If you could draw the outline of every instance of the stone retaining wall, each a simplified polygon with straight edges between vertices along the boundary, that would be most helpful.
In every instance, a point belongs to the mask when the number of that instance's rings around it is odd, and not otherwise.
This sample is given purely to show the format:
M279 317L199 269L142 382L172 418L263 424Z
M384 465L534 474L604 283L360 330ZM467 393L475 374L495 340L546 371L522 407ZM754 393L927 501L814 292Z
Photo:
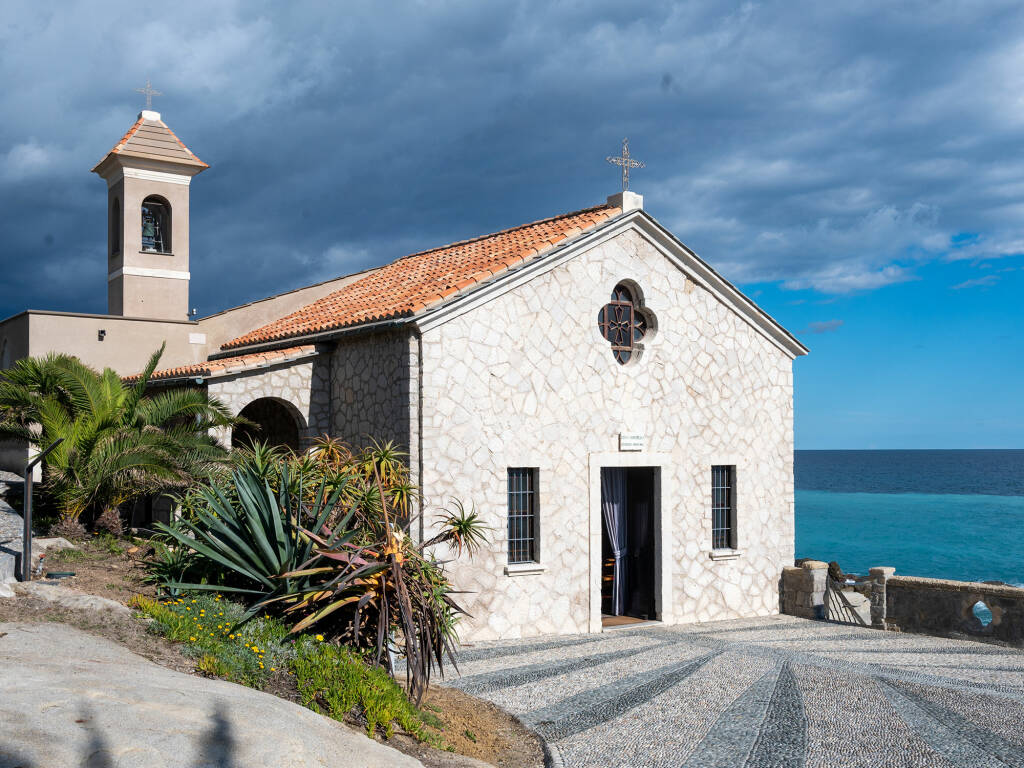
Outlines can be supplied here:
M1024 646L1024 589L1001 585L899 576L892 576L885 582L885 627L901 631L948 635L965 635L982 639L992 639L1019 646ZM972 610L977 602L983 602L992 613L991 623L984 626Z
M900 576L890 567L870 568L868 581L857 585L856 591L869 595L871 623L874 628L996 641L1024 648L1024 588L992 584ZM780 602L782 613L822 621L826 616L827 564L820 561L806 561L799 567L785 567L782 572ZM974 614L974 605L984 603L992 613L992 620L986 625Z

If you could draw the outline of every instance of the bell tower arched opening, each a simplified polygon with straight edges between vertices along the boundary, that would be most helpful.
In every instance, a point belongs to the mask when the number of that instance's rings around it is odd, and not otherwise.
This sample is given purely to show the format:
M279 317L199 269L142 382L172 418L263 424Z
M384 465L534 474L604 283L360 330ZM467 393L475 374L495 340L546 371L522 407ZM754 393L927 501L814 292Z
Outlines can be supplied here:
M143 200L141 207L141 248L143 253L152 253L171 254L172 233L171 218L171 205L163 198L156 195L150 195Z

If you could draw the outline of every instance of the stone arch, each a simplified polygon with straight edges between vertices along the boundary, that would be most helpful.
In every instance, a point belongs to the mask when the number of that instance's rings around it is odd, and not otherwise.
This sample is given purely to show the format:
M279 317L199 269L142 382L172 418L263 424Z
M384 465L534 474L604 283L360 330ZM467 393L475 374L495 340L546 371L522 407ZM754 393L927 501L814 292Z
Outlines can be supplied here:
M256 426L240 426L232 430L231 442L232 448L245 447L255 440L265 442L271 445L285 447L297 452L301 449L306 430L305 420L297 408L286 400L276 397L260 397L250 402L239 411L238 415L251 421Z

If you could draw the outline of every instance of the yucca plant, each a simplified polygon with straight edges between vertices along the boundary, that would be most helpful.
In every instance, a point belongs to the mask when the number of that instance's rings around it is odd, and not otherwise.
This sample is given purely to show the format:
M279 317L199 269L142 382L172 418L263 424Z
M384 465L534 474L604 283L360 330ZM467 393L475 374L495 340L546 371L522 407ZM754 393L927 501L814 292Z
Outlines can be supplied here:
M372 569L361 570L353 562L354 554L347 545L327 542L309 532L318 545L313 553L324 561L315 574L330 581L308 584L298 595L276 598L287 605L286 615L302 618L291 629L296 633L323 623L325 633L358 648L373 648L376 662L393 673L390 651L395 650L404 657L407 687L412 698L419 704L435 668L443 674L445 659L454 665L455 626L458 615L464 613L452 597L454 589L437 562L423 553L425 548L443 542L455 542L460 554L464 547L471 555L486 539L485 529L475 512L466 514L461 504L456 502L457 512L450 512L442 518L442 532L418 548L394 518L378 468L374 469L383 539L380 548L368 553L381 562Z

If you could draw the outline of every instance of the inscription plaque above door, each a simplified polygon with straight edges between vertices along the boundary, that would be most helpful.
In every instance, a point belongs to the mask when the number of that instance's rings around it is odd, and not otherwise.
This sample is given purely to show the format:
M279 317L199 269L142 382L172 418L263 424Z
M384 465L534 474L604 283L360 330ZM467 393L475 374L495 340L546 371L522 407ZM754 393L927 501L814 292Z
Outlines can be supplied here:
M637 433L619 433L619 450L624 452L629 451L643 451L645 447L645 435Z

